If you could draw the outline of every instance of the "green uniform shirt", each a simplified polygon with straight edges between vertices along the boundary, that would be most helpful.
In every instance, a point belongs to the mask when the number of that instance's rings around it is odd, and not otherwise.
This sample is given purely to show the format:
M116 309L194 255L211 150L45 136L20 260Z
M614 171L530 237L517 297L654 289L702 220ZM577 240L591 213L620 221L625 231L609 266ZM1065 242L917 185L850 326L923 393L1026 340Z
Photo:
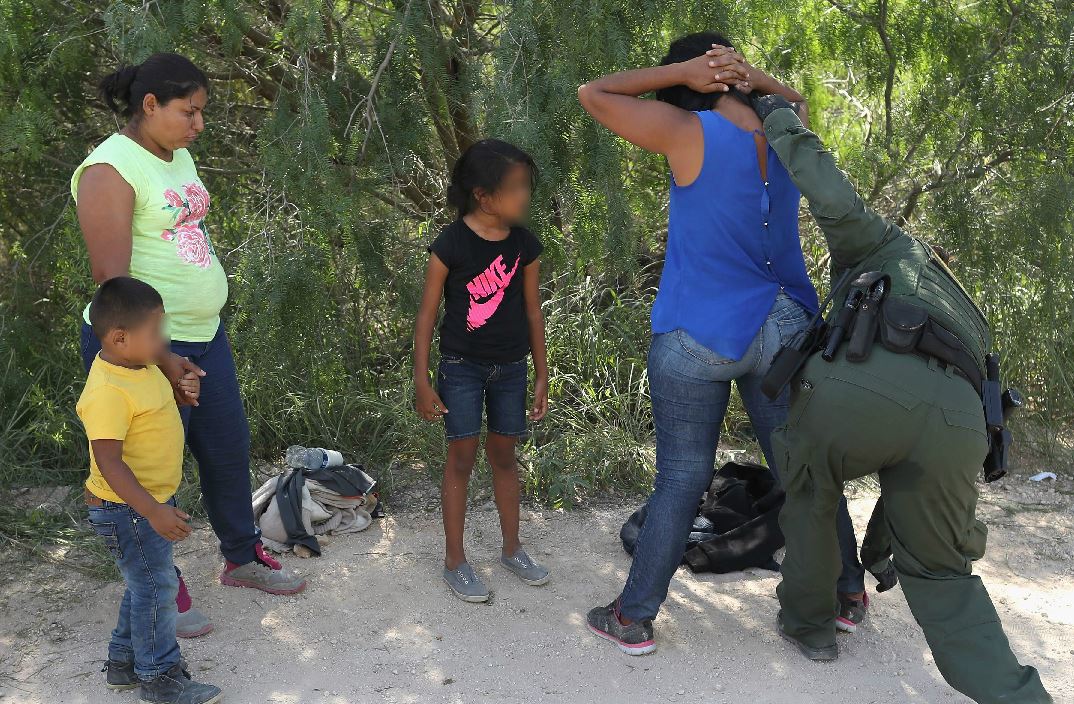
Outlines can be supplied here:
M151 285L161 294L165 306L167 330L174 341L205 342L214 339L220 323L220 312L227 299L228 287L226 276L205 230L204 221L209 205L209 196L186 149L174 150L171 162L160 159L126 136L116 133L99 145L74 172L71 182L72 195L77 199L79 180L85 169L93 164L109 164L133 188L135 196L132 223L132 247L129 275ZM83 316L88 320L88 304Z
M890 275L892 284L889 296L906 298L925 309L935 321L957 336L973 355L983 371L985 354L991 349L989 328L984 315L947 267L925 243L908 235L867 207L816 135L803 126L793 109L777 109L765 120L764 131L769 142L808 202L810 211L823 231L831 253L833 277L850 267L857 272L880 271ZM842 291L837 291L834 299L840 306L849 288L848 283Z

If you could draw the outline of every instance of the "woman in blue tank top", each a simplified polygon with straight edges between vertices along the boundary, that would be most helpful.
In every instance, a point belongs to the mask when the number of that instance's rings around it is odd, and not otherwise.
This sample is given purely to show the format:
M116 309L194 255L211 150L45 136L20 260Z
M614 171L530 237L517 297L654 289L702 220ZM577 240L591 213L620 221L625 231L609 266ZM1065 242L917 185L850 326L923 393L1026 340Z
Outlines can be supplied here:
M798 104L803 122L807 120L803 96L752 66L720 35L702 32L675 40L661 66L609 74L579 88L579 98L584 108L604 126L639 147L665 155L671 171L669 222L665 264L652 314L653 337L647 366L656 432L657 473L645 523L636 542L633 564L625 587L614 603L589 611L588 627L629 654L644 654L656 649L652 621L667 596L670 580L681 561L699 502L712 477L720 432L734 381L770 468L779 468L770 445L770 433L787 419L787 396L768 400L759 386L781 344L804 328L819 302L806 272L797 227L800 194L764 138L760 122L745 97L748 92L777 93ZM864 616L864 576L844 499L838 521L844 567L837 588L849 605L839 620L851 631ZM638 97L655 90L657 101Z

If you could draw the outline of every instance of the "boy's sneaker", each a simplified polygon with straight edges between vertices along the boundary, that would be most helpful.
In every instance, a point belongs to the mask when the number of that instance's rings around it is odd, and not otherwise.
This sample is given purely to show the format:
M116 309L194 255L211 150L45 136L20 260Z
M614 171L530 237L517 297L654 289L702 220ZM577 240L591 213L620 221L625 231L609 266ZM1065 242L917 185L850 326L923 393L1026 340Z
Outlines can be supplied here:
M848 633L854 633L858 627L865 619L869 603L868 593L864 593L861 599L854 598L839 592L838 597L840 611L835 621L836 629Z
M787 634L784 630L782 619L782 613L777 613L777 628L778 632L783 639L795 645L799 652L807 658L813 661L835 661L838 657L838 644L819 648L810 646Z
M140 701L147 704L213 704L221 699L222 693L218 687L194 682L179 664L167 672L141 684Z
M501 554L500 562L506 568L513 573L524 583L531 586L540 586L549 582L550 578L549 570L535 562L527 555L523 549L519 548L514 554L509 557Z
M597 607L589 611L587 615L587 623L589 630L598 636L613 642L624 653L634 656L644 655L653 652L656 648L652 619L634 622L628 626L622 624L618 616L618 599L611 604L605 607Z
M115 691L128 691L138 688L142 683L135 671L133 661L118 661L109 659L102 670L106 675L106 688ZM181 658L179 666L182 674L188 679L190 678L186 661Z
M133 662L125 662L108 659L102 671L105 673L105 683L107 688L114 691L126 691L134 689L140 686L141 682L135 672Z
M283 568L280 563L265 553L262 546L259 542L255 547L257 558L253 561L240 566L228 561L220 577L220 583L227 586L254 588L275 595L293 595L302 591L308 586L305 579Z
M486 602L489 597L489 591L467 562L462 562L453 570L445 568L443 572L443 578L456 596L463 601L474 603Z
M199 637L207 634L213 630L213 625L209 619L201 612L197 609L192 607L184 612L178 613L176 623L176 636L179 638L189 639Z

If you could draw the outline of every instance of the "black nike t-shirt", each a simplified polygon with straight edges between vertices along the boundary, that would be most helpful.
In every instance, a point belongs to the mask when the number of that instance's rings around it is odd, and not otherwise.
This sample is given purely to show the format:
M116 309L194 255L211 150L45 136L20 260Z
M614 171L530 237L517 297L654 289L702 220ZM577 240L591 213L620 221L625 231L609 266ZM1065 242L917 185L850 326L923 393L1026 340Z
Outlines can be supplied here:
M513 362L524 358L530 351L528 323L525 313L523 291L523 269L539 257L543 249L539 240L527 229L515 226L504 240L492 241L482 238L460 219L445 228L428 249L439 258L448 269L444 292L445 310L440 329L440 352L498 364Z

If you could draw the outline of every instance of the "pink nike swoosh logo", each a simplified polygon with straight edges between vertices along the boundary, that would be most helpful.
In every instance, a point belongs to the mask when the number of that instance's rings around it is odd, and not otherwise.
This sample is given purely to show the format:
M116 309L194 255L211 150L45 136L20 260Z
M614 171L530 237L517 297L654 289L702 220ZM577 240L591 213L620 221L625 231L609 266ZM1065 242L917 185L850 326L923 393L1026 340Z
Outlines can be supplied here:
M467 330L472 331L482 327L495 313L502 302L505 292L517 270L520 260L520 254L510 271L503 271L502 255L493 261L486 270L472 281L467 287L470 291L470 304L467 316ZM486 299L482 301L475 295L475 291L487 291L491 288L495 288Z

